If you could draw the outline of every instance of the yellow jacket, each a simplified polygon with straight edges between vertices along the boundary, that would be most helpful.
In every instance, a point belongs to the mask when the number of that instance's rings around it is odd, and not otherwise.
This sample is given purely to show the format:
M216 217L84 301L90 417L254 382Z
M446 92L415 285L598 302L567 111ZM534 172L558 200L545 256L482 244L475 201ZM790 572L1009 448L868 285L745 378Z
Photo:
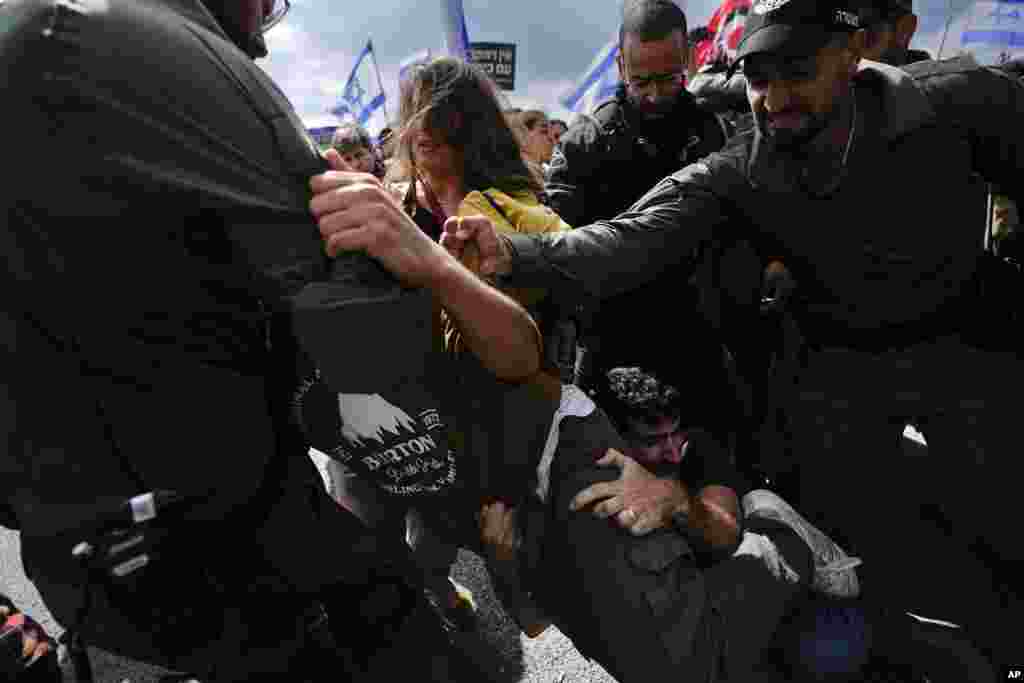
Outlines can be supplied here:
M551 208L542 204L532 192L526 191L513 195L509 195L495 189L482 191L474 191L468 194L460 204L457 216L484 215L490 219L498 231L531 234L538 234L571 229Z

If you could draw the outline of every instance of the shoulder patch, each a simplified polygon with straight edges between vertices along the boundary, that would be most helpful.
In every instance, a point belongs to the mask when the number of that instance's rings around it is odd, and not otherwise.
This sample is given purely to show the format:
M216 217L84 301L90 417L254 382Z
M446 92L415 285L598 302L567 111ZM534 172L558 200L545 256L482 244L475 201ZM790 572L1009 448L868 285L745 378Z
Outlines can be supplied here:
M792 0L763 0L757 3L753 8L754 14L763 15L781 8L790 2Z

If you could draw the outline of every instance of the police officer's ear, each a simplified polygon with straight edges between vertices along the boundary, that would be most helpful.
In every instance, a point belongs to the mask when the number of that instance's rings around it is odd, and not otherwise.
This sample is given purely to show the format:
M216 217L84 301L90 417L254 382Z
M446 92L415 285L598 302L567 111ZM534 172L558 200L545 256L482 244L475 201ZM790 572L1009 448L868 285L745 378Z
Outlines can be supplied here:
M908 13L899 17L894 24L894 31L901 47L907 49L918 27L918 18L916 14Z
M841 52L844 61L843 68L851 77L856 74L859 67L859 63L867 47L868 36L866 29L861 29L856 31L850 36Z

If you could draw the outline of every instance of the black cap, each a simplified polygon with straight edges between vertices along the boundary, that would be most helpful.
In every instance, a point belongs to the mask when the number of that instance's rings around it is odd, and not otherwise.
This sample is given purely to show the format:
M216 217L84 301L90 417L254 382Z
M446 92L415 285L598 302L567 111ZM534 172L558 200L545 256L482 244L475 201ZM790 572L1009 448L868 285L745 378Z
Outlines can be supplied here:
M831 34L844 31L852 32L860 28L861 24L856 0L835 0L829 1L807 0L756 0L746 18L744 35L738 46L736 62L754 54L767 53L789 56L811 56L827 43Z
M869 27L876 23L909 14L913 13L913 0L862 0L859 12L863 27Z

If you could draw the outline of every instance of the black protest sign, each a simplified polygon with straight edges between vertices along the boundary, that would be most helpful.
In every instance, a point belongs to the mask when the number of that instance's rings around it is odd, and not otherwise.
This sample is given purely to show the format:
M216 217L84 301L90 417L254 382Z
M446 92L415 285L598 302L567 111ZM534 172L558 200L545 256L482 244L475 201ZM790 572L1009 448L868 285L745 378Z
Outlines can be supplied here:
M513 90L515 78L516 44L509 43L472 42L470 46L471 61L479 66L504 90Z

